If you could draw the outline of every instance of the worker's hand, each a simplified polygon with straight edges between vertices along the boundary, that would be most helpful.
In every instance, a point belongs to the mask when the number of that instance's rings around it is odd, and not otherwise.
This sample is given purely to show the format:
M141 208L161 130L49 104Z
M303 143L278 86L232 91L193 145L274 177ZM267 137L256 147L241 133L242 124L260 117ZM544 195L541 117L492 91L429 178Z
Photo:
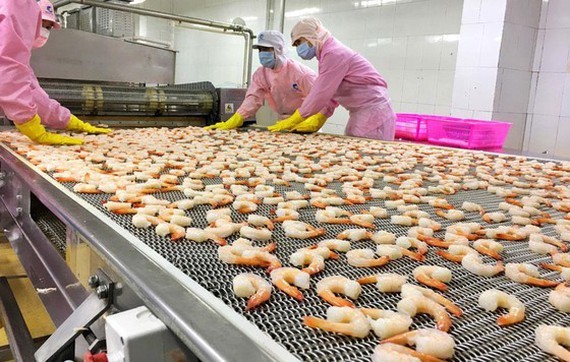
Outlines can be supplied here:
M32 119L22 124L15 124L18 130L22 133L27 136L33 141L41 144L58 145L79 145L83 143L83 140L78 138L74 138L54 133L48 133L41 123L40 115L35 115Z
M285 119L278 122L274 125L267 127L268 130L272 132L290 130L298 124L304 121L305 119L300 114L298 110L296 110L293 115Z
M318 113L309 117L304 121L298 124L292 128L292 131L300 132L309 133L317 132L324 124L327 120L327 117L321 113Z
M95 127L88 123L82 121L75 116L71 115L69 122L66 128L67 130L76 131L86 132L92 134L106 134L112 132L112 130L107 128Z
M219 122L213 125L205 127L206 130L211 130L215 129L224 130L229 130L237 128L243 125L243 124L245 120L239 113L235 113L231 118L224 122Z

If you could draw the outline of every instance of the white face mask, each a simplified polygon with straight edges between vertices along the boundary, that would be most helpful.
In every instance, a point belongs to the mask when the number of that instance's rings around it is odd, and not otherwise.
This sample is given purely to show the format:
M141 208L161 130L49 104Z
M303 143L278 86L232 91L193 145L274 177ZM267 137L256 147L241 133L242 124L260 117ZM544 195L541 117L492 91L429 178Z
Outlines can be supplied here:
M39 48L44 46L48 40L50 35L50 31L47 29L43 27L42 27L40 31L40 36L37 38L35 40L33 44L33 48Z

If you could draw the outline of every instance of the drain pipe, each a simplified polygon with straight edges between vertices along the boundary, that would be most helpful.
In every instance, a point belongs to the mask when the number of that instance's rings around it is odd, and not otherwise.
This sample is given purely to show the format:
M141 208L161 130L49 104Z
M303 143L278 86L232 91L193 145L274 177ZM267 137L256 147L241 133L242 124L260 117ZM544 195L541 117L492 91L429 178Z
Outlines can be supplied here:
M103 8L152 17L175 21L179 23L186 23L196 25L195 29L200 30L213 30L224 34L237 35L243 35L245 40L243 77L242 82L244 87L248 87L251 79L252 55L252 44L255 37L252 29L239 25L215 21L199 18L176 15L168 13L124 5L98 1L88 0L62 0L54 3L54 8L56 8L73 3Z

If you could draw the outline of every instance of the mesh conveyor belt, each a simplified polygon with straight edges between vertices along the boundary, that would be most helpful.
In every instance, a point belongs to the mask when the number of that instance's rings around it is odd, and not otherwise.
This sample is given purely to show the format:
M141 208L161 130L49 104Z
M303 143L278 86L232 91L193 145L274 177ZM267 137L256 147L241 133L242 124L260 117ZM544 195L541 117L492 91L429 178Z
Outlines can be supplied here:
M66 248L66 225L58 219L55 215L45 208L35 208L32 214L32 218L43 233L51 242L61 255L65 258Z
M460 318L452 317L453 325L450 331L457 344L454 361L541 361L556 360L544 353L534 343L534 329L540 324L570 325L570 315L556 311L547 301L550 288L543 289L514 282L506 278L503 273L494 277L480 277L472 274L459 265L446 260L434 253L439 248L430 247L425 261L421 264L404 257L380 268L356 268L347 264L345 254L341 254L339 260L326 260L324 271L311 277L311 289L303 292L305 299L300 303L275 288L269 302L249 312L245 312L246 298L236 298L232 291L232 279L241 272L253 272L270 280L264 269L227 265L218 260L217 247L211 243L175 242L156 235L154 229L135 229L131 223L131 216L110 214L101 206L107 195L79 195L91 204L104 212L121 226L140 239L175 266L256 325L300 359L306 361L368 361L379 339L372 331L366 339L356 339L302 326L302 316L309 315L325 318L328 305L317 296L315 284L324 277L340 275L353 279L379 272L392 272L410 276L410 282L415 283L411 275L413 269L422 264L441 265L452 270L453 278L445 295L461 307L464 313ZM526 318L522 323L504 328L498 326L495 319L506 311L486 312L478 306L478 297L484 290L495 288L517 296L527 307ZM273 232L273 239L278 245L275 253L287 267L289 255L300 248L315 244L319 240L333 238L348 227L343 225L317 224L314 219L314 209L300 209L301 220L326 229L326 234L318 239L304 240L288 239L279 225ZM357 307L365 307L395 310L401 295L381 293L373 284L363 286L363 292L356 302ZM483 190L461 191L454 195L444 197L458 209L465 200L479 203L489 212L498 210L498 205L503 199ZM536 265L541 262L550 262L550 257L537 255L529 250L527 242L502 242L504 262L530 262ZM205 213L211 206L202 205L186 212L194 220L193 227L206 228ZM392 225L388 219L375 219L377 230L387 230L399 236L406 235L409 228ZM436 324L428 315L417 315L411 328L433 328ZM454 223L434 215L432 206L420 204L420 209L429 212L434 220L442 223L443 229ZM364 205L345 206L349 211L355 211L373 206L384 206L384 200L373 200ZM295 189L306 194L302 184L293 183L291 188L276 185L276 191L284 192ZM275 209L275 205L260 205L256 214L272 217L270 210ZM186 197L180 192L171 192L157 196L173 201ZM376 248L372 241L353 242L353 248ZM466 212L466 222L482 222L479 214ZM542 277L556 280L559 273L541 269ZM246 221L248 216L232 211L234 222ZM543 226L543 233L556 236L552 226ZM222 183L220 178L203 180L205 184ZM553 217L561 217L561 213L553 209L547 209ZM374 187L381 188L389 184L376 180ZM336 182L327 187L340 190L341 183ZM485 263L495 263L493 259L483 256ZM510 225L510 221L489 226ZM440 231L434 235L443 238L444 232ZM234 235L227 240L233 241L239 237ZM396 210L389 210L390 215L397 214ZM426 181L424 187L435 184ZM70 190L73 184L65 184Z

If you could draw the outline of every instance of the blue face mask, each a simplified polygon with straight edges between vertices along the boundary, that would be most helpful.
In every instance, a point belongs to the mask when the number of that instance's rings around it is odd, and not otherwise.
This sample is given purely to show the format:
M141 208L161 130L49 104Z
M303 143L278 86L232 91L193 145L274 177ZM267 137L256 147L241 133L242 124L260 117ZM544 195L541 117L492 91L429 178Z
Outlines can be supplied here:
M273 52L264 51L260 51L262 52L259 52L259 60L262 66L272 69L276 66L276 61L275 56Z
M297 46L296 49L297 53L301 58L305 60L309 60L315 57L316 55L316 47L312 46L309 46L308 42L304 42Z

